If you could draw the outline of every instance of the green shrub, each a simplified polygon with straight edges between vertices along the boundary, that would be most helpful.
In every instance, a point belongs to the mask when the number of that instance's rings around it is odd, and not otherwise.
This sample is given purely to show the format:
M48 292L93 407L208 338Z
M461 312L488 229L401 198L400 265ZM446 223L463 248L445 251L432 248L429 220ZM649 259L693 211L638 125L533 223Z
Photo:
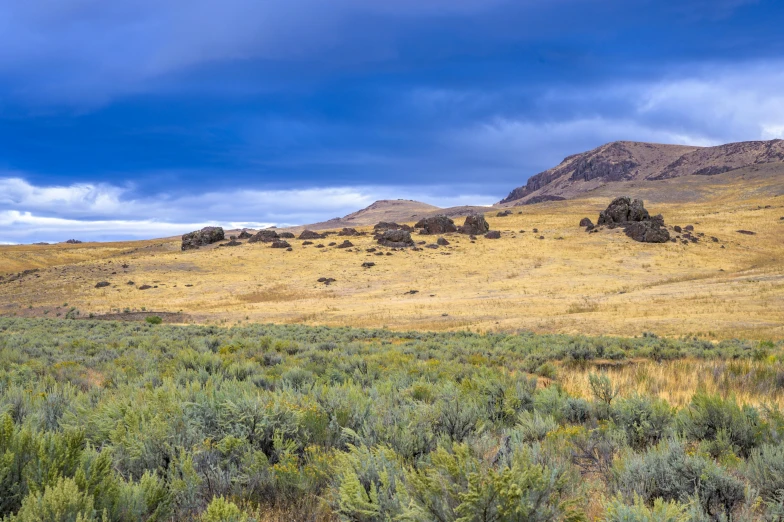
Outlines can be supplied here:
M635 496L634 501L632 505L627 505L621 497L616 497L610 501L607 507L607 512L604 518L604 522L691 522L688 512L688 506L673 501L667 502L660 498L656 499L650 507L645 504L639 496Z
M94 507L93 497L85 492L80 491L73 479L65 478L60 478L54 485L46 487L42 493L32 494L25 497L18 513L14 516L9 517L8 522L95 522L106 520L105 516L99 516Z
M681 429L684 435L691 440L698 441L715 441L721 433L725 433L738 454L745 457L762 441L763 425L758 412L750 407L739 407L735 400L702 394L697 394L692 399L690 406L681 411L679 418Z
M766 444L753 450L746 467L746 474L752 484L766 502L778 502L784 494L784 446Z
M674 417L673 410L667 403L660 399L643 397L637 395L617 400L611 405L610 416L613 421L626 435L628 444L635 449L643 449L658 442L671 434Z
M227 500L223 497L215 497L210 503L205 511L200 518L201 522L246 522L248 518L240 509L237 505L232 502Z
M153 325L157 325L162 323L162 318L159 316L151 315L153 316L147 316L145 319L146 323Z
M730 519L733 511L745 498L744 484L712 461L700 455L688 454L681 442L673 440L663 442L643 455L631 454L618 465L615 477L615 487L628 501L638 496L647 504L652 504L658 497L667 501L688 502L691 496L695 496L701 507L712 516L725 516Z

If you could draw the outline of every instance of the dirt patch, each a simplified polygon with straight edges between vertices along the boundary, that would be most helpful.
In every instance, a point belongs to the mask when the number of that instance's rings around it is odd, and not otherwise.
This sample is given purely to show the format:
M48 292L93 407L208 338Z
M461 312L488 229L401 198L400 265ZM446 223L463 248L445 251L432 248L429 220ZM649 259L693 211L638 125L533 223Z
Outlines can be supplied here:
M259 290L245 295L239 296L240 300L247 303L280 302L301 300L309 297L308 294L299 289L293 288L286 285L275 285L268 288Z

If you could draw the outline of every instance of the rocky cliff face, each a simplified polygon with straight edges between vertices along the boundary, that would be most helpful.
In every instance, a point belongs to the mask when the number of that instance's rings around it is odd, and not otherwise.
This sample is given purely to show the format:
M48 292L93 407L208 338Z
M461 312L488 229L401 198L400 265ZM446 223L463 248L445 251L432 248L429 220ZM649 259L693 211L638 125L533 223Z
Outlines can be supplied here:
M659 180L691 175L711 176L760 163L784 163L784 140L733 143L712 147L697 147L620 141L607 144L587 152L567 157L557 166L531 177L525 185L514 189L501 203L531 204L536 202L569 198L607 183L626 181Z

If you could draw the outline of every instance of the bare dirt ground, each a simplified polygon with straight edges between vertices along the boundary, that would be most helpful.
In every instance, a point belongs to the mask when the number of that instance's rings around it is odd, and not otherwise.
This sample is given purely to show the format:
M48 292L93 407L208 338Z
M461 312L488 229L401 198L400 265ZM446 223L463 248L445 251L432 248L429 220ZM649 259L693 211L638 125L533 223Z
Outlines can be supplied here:
M181 253L178 240L98 244L0 247L0 315L64 317L155 311L179 314L182 322L233 324L246 321L438 330L458 329L636 335L649 331L668 336L697 335L709 338L784 339L784 219L784 198L769 186L742 180L709 188L694 181L699 203L661 196L645 204L652 214L662 213L668 225L693 225L697 234L704 234L698 243L642 244L628 239L619 228L589 235L576 225L585 215L594 220L610 199L604 195L514 208L514 215L495 218L496 208L486 214L492 228L503 233L498 240L448 234L449 246L433 249L392 251L375 244L371 235L347 238L356 246L350 249L304 247L300 240L290 240L292 253L261 243L230 248L209 247ZM337 280L328 286L316 281L322 276ZM686 193L692 180L681 181L679 187ZM437 236L415 236L432 244ZM342 242L332 235L320 243ZM365 252L371 247L391 256ZM95 288L102 280L111 283L106 288ZM366 260L376 263L372 268L361 267ZM650 187L637 188L650 196ZM35 269L39 271L18 275L23 270Z

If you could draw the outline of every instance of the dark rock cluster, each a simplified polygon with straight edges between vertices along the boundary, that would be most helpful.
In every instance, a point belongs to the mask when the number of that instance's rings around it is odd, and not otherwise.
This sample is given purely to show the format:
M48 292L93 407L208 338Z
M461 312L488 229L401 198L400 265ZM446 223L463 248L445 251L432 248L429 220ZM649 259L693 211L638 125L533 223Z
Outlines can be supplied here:
M196 249L225 239L224 231L222 227L206 227L200 230L188 233L182 236L181 250L185 251L186 250Z
M488 233L490 228L483 214L473 214L466 217L464 224L457 230L461 233L471 235L482 235Z
M308 230L304 230L297 239L304 240L324 239L326 236L313 231Z
M279 235L275 230L269 229L265 229L258 232L249 239L247 243L255 243L260 242L269 243L275 241L279 239Z
M377 241L380 245L395 248L405 248L414 246L414 242L411 237L410 232L402 229L389 229L378 235L377 236Z
M622 227L626 235L635 241L651 243L663 243L670 240L670 235L664 224L664 219L660 214L652 217L644 207L643 201L639 199L632 199L626 196L615 198L606 209L600 213L596 226L605 226L609 228ZM592 231L596 228L592 225L585 225L587 231Z
M444 214L435 216L424 218L415 224L415 229L421 229L420 234L441 234L445 233L456 232L457 228L452 220Z

